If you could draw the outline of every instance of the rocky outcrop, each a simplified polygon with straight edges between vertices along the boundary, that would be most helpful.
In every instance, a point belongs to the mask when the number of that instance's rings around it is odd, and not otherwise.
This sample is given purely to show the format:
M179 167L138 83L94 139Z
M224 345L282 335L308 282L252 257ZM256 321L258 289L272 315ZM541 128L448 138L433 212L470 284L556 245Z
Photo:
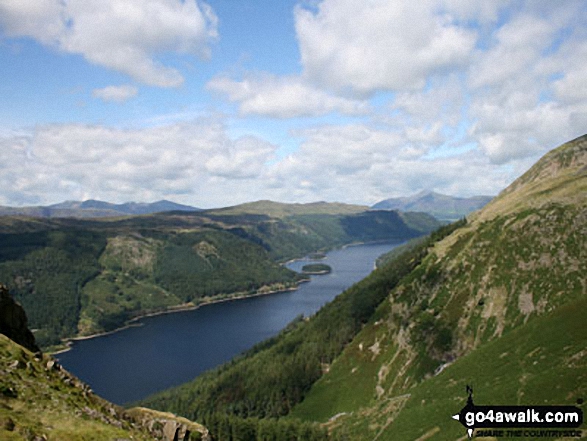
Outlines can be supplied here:
M155 439L167 441L188 441L195 440L210 441L208 430L203 426L173 414L140 407L136 407L130 409L125 412L126 416L135 424L147 430Z
M5 335L12 340L33 352L39 352L33 333L28 329L27 322L27 318L24 310L10 295L8 290L5 285L0 285L0 333Z
M113 404L95 395L89 386L67 371L51 356L39 352L33 353L3 335L0 335L0 440L9 439L59 440L90 439L98 441L154 441L210 441L207 429L202 425L171 414L143 408L133 408L128 410ZM88 438L88 432L96 430L96 434Z

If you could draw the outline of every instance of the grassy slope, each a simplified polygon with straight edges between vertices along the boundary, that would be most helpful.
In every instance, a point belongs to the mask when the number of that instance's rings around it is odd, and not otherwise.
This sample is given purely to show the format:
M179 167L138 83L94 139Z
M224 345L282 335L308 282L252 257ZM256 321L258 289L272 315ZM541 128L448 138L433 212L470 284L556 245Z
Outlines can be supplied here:
M187 426L193 433L191 440L201 439L200 434L206 432L203 426L169 415L164 415L138 409L127 412L96 396L76 378L54 364L50 357L35 358L31 352L13 342L3 335L0 336L0 439L8 441L19 440L45 439L51 441L80 441L84 440L107 441L118 439L151 440L164 438L161 430L150 431L145 428L151 421L162 428L167 421L176 421Z
M424 403L440 399L443 390L426 387L440 377L429 377L440 365L470 354L447 369L445 375L469 359L468 371L481 375L467 378L482 389L493 373L496 385L505 384L485 393L509 400L498 404L511 404L507 389L514 383L531 381L520 369L505 370L509 359L492 360L496 369L484 370L484 355L495 354L492 344L504 352L516 334L552 350L552 362L558 366L555 377L548 367L533 372L532 382L539 389L523 392L533 399L543 392L537 386L551 382L559 375L564 383L547 398L557 401L574 402L575 386L585 391L585 351L568 352L585 345L587 330L573 313L585 302L587 265L587 225L586 188L587 138L583 137L559 148L549 154L484 209L472 217L472 222L436 245L420 266L397 287L380 307L376 315L332 366L329 373L317 382L305 400L293 410L292 416L314 421L325 421L337 414L335 434L352 433L351 439L374 439L383 429L387 440L403 424L415 426L415 418L401 410L423 405L422 400L407 399L418 391L428 391ZM447 402L442 402L436 408L425 406L419 411L430 412L430 422L419 423L431 439L454 439L452 434L436 431L432 416ZM568 348L555 349L567 332L576 342ZM459 385L447 399L461 403L464 390ZM523 365L524 346L510 362ZM576 356L577 372L567 364L568 356ZM415 439L406 435L396 439Z
M378 436L383 440L396 439L417 439L427 434L433 439L451 440L464 437L464 428L451 419L451 415L458 412L466 402L465 385L470 384L474 387L476 404L528 404L532 405L551 404L572 404L587 394L587 362L584 355L587 344L587 334L584 330L584 311L587 306L587 298L562 306L553 313L536 319L504 336L485 345L456 361L438 375L418 384L401 395L380 400L373 400L373 405L360 408L353 407L351 403L340 403L340 412L344 407L348 411L354 410L354 414L341 417L331 424L339 436L351 439L372 439ZM314 405L310 419L320 417L325 420L329 417L322 406ZM305 416L298 412L296 416Z

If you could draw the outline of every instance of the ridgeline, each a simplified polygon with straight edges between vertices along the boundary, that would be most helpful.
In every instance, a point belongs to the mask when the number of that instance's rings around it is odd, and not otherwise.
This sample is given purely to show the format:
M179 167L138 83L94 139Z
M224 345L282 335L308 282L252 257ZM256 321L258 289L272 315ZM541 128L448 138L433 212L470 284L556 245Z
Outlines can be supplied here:
M391 258L382 260L379 268L364 280L346 291L308 320L299 320L274 338L255 347L245 355L184 385L151 397L144 403L206 422L214 439L291 439L263 437L263 424L315 425L314 439L353 440L425 439L450 440L466 437L462 426L450 417L464 406L467 397L465 385L474 385L476 403L508 405L576 404L585 409L583 398L587 393L587 331L583 319L587 298L587 245L587 136L583 136L550 152L482 210L394 253Z
M260 202L221 210L190 212L174 212L103 219L0 217L0 283L4 283L26 310L37 340L43 348L61 344L62 339L96 334L117 329L132 319L147 314L201 305L213 301L292 289L303 277L280 264L313 251L329 249L355 242L409 239L426 233L439 224L432 216L419 213L365 211L366 207L322 203L308 204L283 204Z

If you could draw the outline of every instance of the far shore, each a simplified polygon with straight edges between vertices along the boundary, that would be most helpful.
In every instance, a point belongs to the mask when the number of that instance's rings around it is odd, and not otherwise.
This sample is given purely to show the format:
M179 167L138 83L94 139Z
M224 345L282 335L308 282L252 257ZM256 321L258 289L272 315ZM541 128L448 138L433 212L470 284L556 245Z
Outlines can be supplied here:
M310 282L310 279L302 279L296 283L296 285L291 287L282 289L258 292L251 294L235 293L226 297L218 298L219 297L206 298L197 304L191 302L170 307L164 310L147 312L136 316L129 320L122 326L113 330L87 335L68 338L63 340L61 343L67 347L54 351L48 352L48 354L53 356L64 353L70 350L73 342L92 339L109 335L129 328L142 326L142 324L137 322L145 318L174 313L195 310L203 306L263 296L294 291L298 289L300 283Z
M198 309L202 306L251 298L268 295L294 291L298 289L301 283L309 282L311 278L306 278L298 281L295 286L288 288L259 292L263 287L252 294L246 294L241 292L230 294L225 297L220 297L204 298L197 305L191 302L170 307L163 310L147 312L138 315L129 320L122 326L113 330L87 335L68 338L62 340L62 345L56 346L61 349L54 351L49 351L46 353L53 356L64 353L70 350L73 342L91 339L105 336L133 327L138 327L143 325L136 322L145 318L161 315ZM360 242L355 242L338 247L332 249L343 249L349 247L368 244L389 243L397 241L381 240L382 241ZM308 259L308 255L303 257L291 259L280 264L285 265L295 262ZM326 272L313 274L307 273L299 273L303 276L329 274ZM317 252L320 253L326 253L333 250L331 249Z

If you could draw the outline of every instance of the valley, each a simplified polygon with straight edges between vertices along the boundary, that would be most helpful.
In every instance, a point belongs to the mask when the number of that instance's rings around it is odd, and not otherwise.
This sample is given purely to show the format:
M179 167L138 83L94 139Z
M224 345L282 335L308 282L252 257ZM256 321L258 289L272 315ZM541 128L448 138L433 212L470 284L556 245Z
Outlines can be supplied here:
M272 216L230 209L222 213L173 214L108 221L93 221L64 243L62 253L55 251L64 224L18 219L10 222L27 225L28 236L10 236L10 223L5 224L5 262L42 269L42 262L52 262L54 274L88 275L87 266L66 264L68 249L82 250L75 262L91 262L93 255L99 268L84 284L119 283L106 277L117 270L146 283L160 282L145 271L162 250L172 250L165 259L182 256L173 266L199 257L201 269L221 259L224 239L245 254L261 249L272 265L265 270L291 271L276 262L350 241L382 240L384 235L410 240L378 260L377 270L333 299L312 316L291 321L285 329L223 365L209 370L191 381L145 398L135 405L172 413L204 425L212 440L314 440L467 439L463 427L451 418L466 403L466 387L472 387L476 403L500 405L575 405L584 411L587 391L587 331L583 319L587 289L587 246L587 135L554 149L479 211L458 222L440 227L424 238L399 221L416 215L395 212L317 213L290 214L291 207L270 204ZM1 398L9 403L20 384L13 379ZM56 253L64 259L43 259L44 253ZM39 242L52 249L34 254ZM199 291L189 291L188 301L197 300ZM426 217L419 217L415 223L421 226ZM128 235L120 238L121 227Z
M193 382L145 400L149 406L168 409L206 423L219 439L226 439L225 427L238 427L242 419L252 422L274 417L323 425L334 440L413 439L460 439L465 431L451 418L466 402L465 385L473 385L478 402L493 404L577 404L584 409L583 397L587 394L587 330L582 319L587 288L587 259L585 241L587 234L587 135L553 150L480 211L421 240L393 251L370 276L338 297L313 318L227 366L201 376ZM373 303L360 305L369 296Z
M59 348L63 339L105 333L121 327L134 318L164 311L193 308L211 302L294 289L303 277L280 264L313 251L333 249L349 243L406 239L427 233L439 224L437 220L422 213L366 211L365 207L340 204L282 204L261 202L227 209L202 212L174 212L137 216L87 220L70 218L56 219L9 217L0 217L0 281L7 285L17 300L23 304L40 346Z

